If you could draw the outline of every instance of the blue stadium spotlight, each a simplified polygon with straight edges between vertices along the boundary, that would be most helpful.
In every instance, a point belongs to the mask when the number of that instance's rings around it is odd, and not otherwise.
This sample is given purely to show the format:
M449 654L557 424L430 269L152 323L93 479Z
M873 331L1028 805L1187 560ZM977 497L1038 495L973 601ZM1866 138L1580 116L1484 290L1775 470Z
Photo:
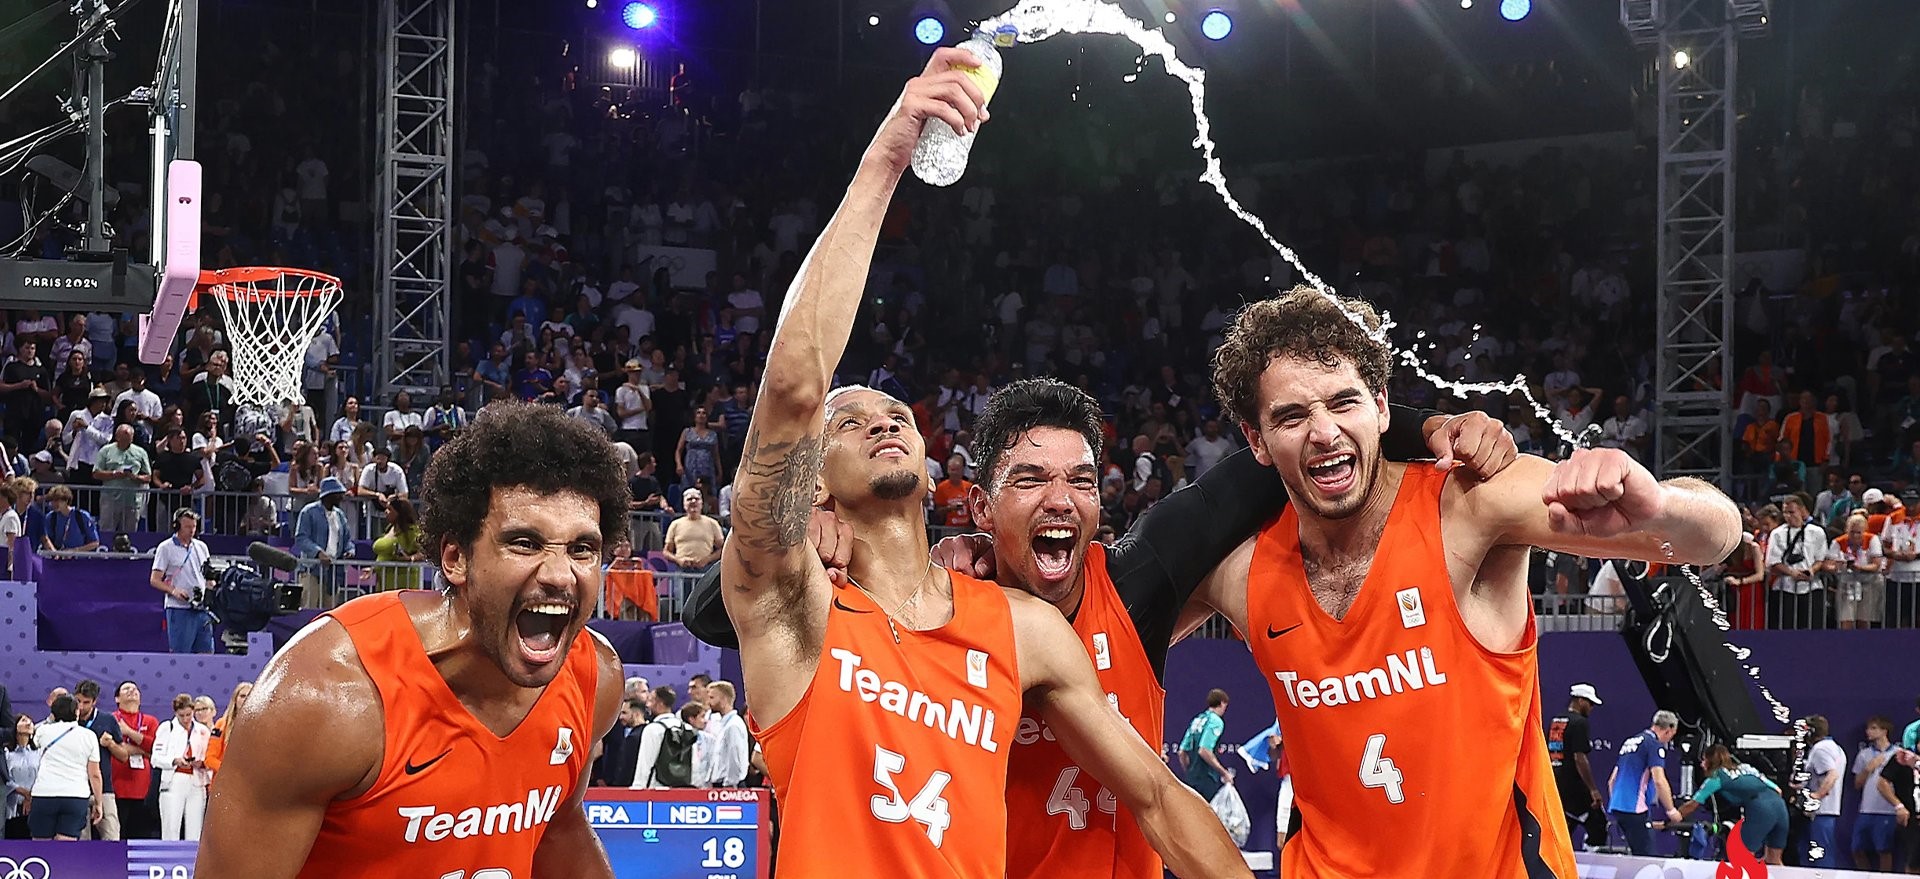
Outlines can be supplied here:
M945 31L945 26L939 18L932 16L926 16L918 20L914 27L914 35L919 42L925 45L936 45L944 41Z
M630 2L622 8L622 20L627 27L638 30L650 27L657 21L657 12L654 7L646 3L638 2Z
M1501 14L1506 20L1518 22L1528 16L1531 10L1531 0L1501 0Z
M1203 19L1201 28L1204 36L1211 40L1218 41L1224 39L1231 33L1233 26L1232 17L1225 12L1217 9L1207 13Z

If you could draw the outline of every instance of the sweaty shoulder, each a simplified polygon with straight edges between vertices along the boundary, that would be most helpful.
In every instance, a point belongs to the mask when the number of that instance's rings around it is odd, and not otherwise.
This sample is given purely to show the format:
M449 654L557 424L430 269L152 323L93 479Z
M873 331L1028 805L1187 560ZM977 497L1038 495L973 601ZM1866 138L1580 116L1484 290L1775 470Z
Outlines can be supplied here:
M288 742L306 740L315 729L330 729L327 748L303 749L303 757L282 764L286 773L302 775L300 789L334 791L332 799L344 799L363 792L376 780L384 754L384 715L380 695L343 624L326 616L306 626L270 661L260 677L236 724L248 728L248 738Z

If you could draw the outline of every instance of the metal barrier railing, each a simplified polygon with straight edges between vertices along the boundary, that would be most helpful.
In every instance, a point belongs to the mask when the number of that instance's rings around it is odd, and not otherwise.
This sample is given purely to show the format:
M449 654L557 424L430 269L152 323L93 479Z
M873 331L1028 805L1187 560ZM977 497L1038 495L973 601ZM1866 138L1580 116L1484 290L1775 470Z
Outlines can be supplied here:
M172 515L184 505L201 514L201 533L225 536L291 536L299 510L318 500L314 494L296 494L281 487L257 491L206 491L189 493L145 489L136 503L140 527L131 530L156 533L170 531ZM384 519L373 497L350 495L341 501L354 540L373 540L385 533ZM661 548L666 527L679 514L638 510L631 514L637 554ZM104 517L112 512L108 486L64 484L75 496L74 505L91 513L100 531L119 531ZM421 502L416 492L412 499L417 507ZM652 545L642 545L650 536ZM285 473L273 474L284 479Z

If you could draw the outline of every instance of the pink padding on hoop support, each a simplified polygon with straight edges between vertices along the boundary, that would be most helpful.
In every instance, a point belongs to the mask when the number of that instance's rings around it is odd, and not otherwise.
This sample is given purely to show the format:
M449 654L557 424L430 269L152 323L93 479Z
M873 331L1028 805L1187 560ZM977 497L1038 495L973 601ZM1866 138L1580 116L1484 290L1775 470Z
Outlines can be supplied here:
M200 275L202 170L200 164L186 159L169 162L166 224L167 242L165 258L152 313L140 316L139 358L145 364L158 364L165 359L187 311Z

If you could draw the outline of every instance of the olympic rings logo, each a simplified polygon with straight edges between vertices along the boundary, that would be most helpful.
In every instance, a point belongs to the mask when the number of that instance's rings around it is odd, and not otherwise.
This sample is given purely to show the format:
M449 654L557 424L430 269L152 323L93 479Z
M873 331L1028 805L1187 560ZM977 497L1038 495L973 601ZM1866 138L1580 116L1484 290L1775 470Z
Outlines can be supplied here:
M0 879L49 879L51 872L49 862L39 857L33 857L17 862L10 858L0 856ZM38 873L34 872L34 867L38 867Z

